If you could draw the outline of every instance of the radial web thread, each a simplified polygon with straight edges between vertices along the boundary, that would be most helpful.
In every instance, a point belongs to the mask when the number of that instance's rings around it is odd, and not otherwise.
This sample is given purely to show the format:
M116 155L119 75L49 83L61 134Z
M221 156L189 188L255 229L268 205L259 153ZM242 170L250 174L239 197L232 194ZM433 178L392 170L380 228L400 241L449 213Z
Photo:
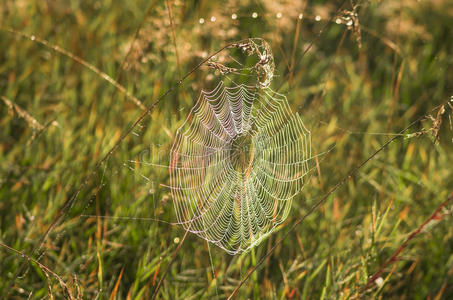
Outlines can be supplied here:
M298 114L292 114L285 96L277 93L268 88L234 84L228 86L222 81L211 92L203 91L185 122L178 130L170 154L170 186L178 222L187 230L222 248L231 254L237 254L248 250L257 245L279 225L285 220L289 212L292 199L302 190L309 171L308 162L311 158L311 137Z

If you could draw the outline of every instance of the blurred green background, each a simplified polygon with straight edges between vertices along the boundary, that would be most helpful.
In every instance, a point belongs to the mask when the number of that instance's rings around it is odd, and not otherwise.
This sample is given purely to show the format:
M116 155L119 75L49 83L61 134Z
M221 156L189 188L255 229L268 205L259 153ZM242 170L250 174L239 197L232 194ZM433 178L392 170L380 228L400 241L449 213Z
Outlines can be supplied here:
M252 0L240 1L67 1L1 0L0 11L0 243L29 255L54 219L62 205L76 193L92 170L96 171L32 258L59 275L61 282L35 263L30 263L14 277L25 258L3 246L0 250L0 294L11 299L65 298L64 285L74 297L89 299L150 299L184 232L183 228L148 219L176 222L168 182L168 169L130 163L138 158L165 163L176 132L203 89L208 89L222 77L203 66L187 78L182 85L166 97L133 130L100 167L94 167L144 111L89 66L78 63L82 60L110 76L148 107L200 61L229 42L251 37L263 37L272 47L277 67L272 87L287 96L292 109L299 112L311 132L314 154L334 149L320 157L318 167L300 195L294 199L292 209L283 226L250 253L232 256L190 233L161 285L159 299L226 299L246 273L305 212L352 169L378 149L382 144L421 115L431 114L437 122L427 119L417 124L365 166L296 228L241 288L236 299L348 299L357 296L360 289L414 230L427 219L453 189L453 115L448 104L439 119L433 108L449 100L453 93L453 3L447 0L357 1L341 1ZM363 297L389 299L453 299L453 246L452 203L442 211L443 218L430 222L425 230L414 240ZM72 58L51 48L57 45L68 52ZM49 46L38 43L42 38Z

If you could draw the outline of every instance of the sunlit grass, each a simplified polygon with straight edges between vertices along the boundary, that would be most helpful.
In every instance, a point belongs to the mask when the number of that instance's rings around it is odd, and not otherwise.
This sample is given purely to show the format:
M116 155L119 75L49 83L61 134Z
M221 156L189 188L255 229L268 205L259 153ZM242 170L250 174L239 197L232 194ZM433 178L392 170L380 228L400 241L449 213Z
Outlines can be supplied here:
M185 232L180 226L149 220L176 221L168 184L168 170L130 163L144 155L155 164L167 160L176 130L184 121L202 88L208 89L218 82L207 67L201 67L145 117L98 168L93 168L121 138L147 107L178 81L180 72L185 74L204 58L229 42L250 37L263 37L269 42L275 55L276 75L273 87L286 95L293 111L299 113L312 134L313 154L322 154L313 175L293 204L289 217L279 229L252 252L233 257L194 235L189 234L162 284L159 297L165 299L227 298L250 268L255 265L287 230L352 169L378 149L391 137L420 116L431 114L436 121L438 111L430 110L449 100L452 94L452 16L446 1L362 1L357 11L361 34L361 48L355 35L344 24L328 23L340 3L332 2L299 6L289 1L279 4L270 1L221 4L210 1L179 3L171 1L175 44L165 1L79 2L7 1L0 8L0 126L0 242L20 252L16 253L4 247L0 250L0 294L15 298L65 297L65 287L47 268L59 276L75 298L149 299ZM446 104L437 139L433 120L428 118L415 126L362 168L295 229L240 289L237 298L300 299L353 297L405 241L409 234L424 222L448 196L452 188L452 109ZM453 235L450 203L442 212L446 215L429 223L373 285L369 297L402 299L449 298L453 296ZM93 169L97 171L88 181L39 249L30 257L43 265L26 260L66 201L73 197ZM102 71L142 103L142 107L111 84ZM28 34L27 38L4 29L11 28ZM16 272L25 260L26 268L13 280ZM69 53L69 57L53 49L57 45ZM52 47L39 44L39 37Z

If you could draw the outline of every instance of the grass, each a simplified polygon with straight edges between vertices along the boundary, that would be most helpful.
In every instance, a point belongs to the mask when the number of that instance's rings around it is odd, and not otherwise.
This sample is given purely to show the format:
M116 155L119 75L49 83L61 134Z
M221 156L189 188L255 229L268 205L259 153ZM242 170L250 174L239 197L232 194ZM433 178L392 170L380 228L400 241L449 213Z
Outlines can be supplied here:
M158 293L160 299L228 298L253 266L259 266L237 293L236 299L314 299L318 298L349 299L356 297L391 299L448 299L453 297L453 238L451 202L431 218L453 190L452 162L453 139L451 106L444 104L445 112L438 115L440 105L448 102L452 94L453 71L452 8L448 1L361 1L357 7L358 23L352 28L327 21L335 14L341 2L325 1L301 4L291 1L229 1L226 5L210 1L185 2L173 1L6 1L0 8L0 200L0 294L9 299L82 297L86 299L150 299L171 259L176 255ZM250 37L264 37L273 49L276 66L273 88L285 93L293 111L298 111L311 132L314 151L318 154L333 149L320 157L318 167L300 195L294 199L291 213L281 228L249 253L233 256L189 233L178 252L174 252L185 234L181 227L151 220L176 221L168 187L168 170L129 163L141 157L157 162L166 160L176 132L203 88L208 89L216 82L208 77L212 72L204 66L194 72L137 124L129 134L125 134L144 112L131 95L149 107L204 58L230 42ZM422 119L362 167L335 192L326 195L347 174L413 121L426 114L434 117ZM65 202L73 198L74 202L52 229L42 246L39 242ZM291 226L327 195L326 199L290 233ZM126 94L110 83L100 71L125 87ZM95 166L121 140L118 147L101 165ZM426 220L430 220L415 237L404 243ZM385 263L403 246L395 261ZM266 253L276 245L275 250L259 265ZM341 8L353 11L349 0ZM366 286L376 273L379 279Z

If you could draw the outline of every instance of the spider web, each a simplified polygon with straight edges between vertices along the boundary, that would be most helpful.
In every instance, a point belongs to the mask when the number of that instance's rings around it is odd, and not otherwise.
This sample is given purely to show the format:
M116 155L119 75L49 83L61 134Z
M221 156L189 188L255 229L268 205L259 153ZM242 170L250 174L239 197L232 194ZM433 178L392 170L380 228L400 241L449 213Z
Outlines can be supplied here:
M198 100L184 123L177 131L175 141L170 152L170 187L178 222L187 230L218 246L231 254L237 254L248 250L257 245L288 217L292 200L302 189L309 171L308 162L311 158L311 138L299 115L292 113L285 96L260 85L252 86L233 83L228 87L222 80L212 91L202 91Z

